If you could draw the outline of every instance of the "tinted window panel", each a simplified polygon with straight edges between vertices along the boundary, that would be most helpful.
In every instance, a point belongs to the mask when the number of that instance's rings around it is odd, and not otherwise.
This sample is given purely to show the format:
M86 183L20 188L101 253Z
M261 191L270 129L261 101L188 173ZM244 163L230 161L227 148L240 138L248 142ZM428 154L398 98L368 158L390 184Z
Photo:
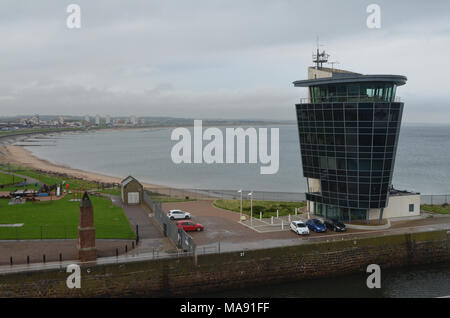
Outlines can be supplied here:
M360 109L359 112L359 120L362 121L373 121L373 113L372 109Z
M386 109L376 109L374 115L374 120L377 121L387 121L388 119L388 110Z

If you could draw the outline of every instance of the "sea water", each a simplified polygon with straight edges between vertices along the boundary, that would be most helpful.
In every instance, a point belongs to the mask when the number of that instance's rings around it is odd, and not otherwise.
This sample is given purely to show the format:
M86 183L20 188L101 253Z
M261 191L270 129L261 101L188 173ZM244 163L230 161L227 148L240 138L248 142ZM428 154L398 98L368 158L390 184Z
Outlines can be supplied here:
M260 164L174 164L171 159L171 150L176 142L171 140L172 128L133 130L102 130L79 133L69 133L57 135L53 138L26 140L20 143L38 157L57 164L118 177L132 175L145 182L180 188L231 190L239 189L280 192L306 192L306 180L302 175L300 149L296 125L280 125L270 127L279 127L280 141L280 166L277 174L269 175L260 175ZM396 188L415 191L425 194L450 194L450 125L421 125L405 124L401 129L394 170L393 183Z

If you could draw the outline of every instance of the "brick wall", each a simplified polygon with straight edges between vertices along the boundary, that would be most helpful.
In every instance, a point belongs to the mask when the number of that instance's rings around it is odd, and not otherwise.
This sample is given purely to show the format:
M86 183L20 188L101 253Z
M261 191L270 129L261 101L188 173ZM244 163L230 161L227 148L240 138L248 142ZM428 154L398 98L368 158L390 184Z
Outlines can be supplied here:
M120 264L102 265L82 268L81 290L69 290L66 286L67 274L64 269L4 275L0 275L0 297L70 297L113 296L167 296L186 295L213 290L244 287L296 279L342 275L365 271L368 264L379 264L382 269L418 264L450 261L449 234L445 231L430 232L333 242L328 242L252 251L246 251L244 255L238 252L197 256L197 266L192 258L166 259Z

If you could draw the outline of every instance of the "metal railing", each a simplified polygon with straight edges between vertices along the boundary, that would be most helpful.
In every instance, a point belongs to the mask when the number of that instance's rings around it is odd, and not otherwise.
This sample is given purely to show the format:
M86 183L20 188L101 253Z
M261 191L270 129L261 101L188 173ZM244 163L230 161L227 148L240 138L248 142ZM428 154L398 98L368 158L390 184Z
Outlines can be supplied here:
M301 98L299 104L322 103L346 102L380 102L384 103L397 102L402 102L401 97L397 96L394 98L387 98L375 96L359 95L352 96L329 96L323 97L305 98Z
M446 195L421 195L421 204L424 205L437 205L450 204L450 195Z
M196 246L194 241L191 236L186 233L184 229L178 228L176 224L172 221L169 218L162 208L162 202L154 202L150 196L144 191L143 195L143 199L146 204L151 208L154 214L154 217L161 229L165 237L169 237L176 246L184 251L189 253L195 251Z
M155 202L172 199L189 200L212 200L216 199L235 200L240 200L240 194L237 190L193 189L156 188L149 189L149 190ZM306 201L306 194L303 192L281 192L259 191L243 190L244 195L244 199L247 199L246 194L252 192L253 194L253 200L266 201L295 202L302 202ZM421 195L421 204L434 205L450 204L450 194L445 194L441 195ZM147 194L146 194L149 198L151 197Z
M173 199L188 200L205 200L224 199L233 200L240 199L240 194L235 190L196 189L185 189L163 188L153 188L148 190L154 202L162 201L166 201L171 198ZM246 194L252 192L254 200L267 201L298 202L306 201L305 193L293 192L278 192L243 190L245 200Z
M78 224L49 224L35 225L19 223L17 224L0 224L0 240L14 241L21 240L70 240L78 238ZM131 229L126 232L127 227L120 225L102 225L104 224L95 226L96 232L96 239L117 239L134 240L133 233ZM116 234L118 233L123 233L120 235Z

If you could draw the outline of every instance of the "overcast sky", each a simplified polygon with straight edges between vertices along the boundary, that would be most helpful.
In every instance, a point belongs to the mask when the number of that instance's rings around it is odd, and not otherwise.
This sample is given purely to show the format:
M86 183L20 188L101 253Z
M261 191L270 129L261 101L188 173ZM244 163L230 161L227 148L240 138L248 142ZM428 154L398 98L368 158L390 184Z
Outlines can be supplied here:
M408 83L397 91L406 103L404 118L405 122L450 122L449 88L450 60L450 1L348 0L343 1L259 0L196 0L64 1L2 0L0 4L0 115L31 114L59 114L74 115L95 114L186 117L200 119L215 118L270 119L295 120L295 102L306 95L306 89L292 87L292 81L306 78L317 36L331 55L331 60L340 62L338 67L362 73L407 75ZM366 7L375 2L381 6L382 29L368 29ZM66 8L71 2L81 6L81 29L68 29Z

